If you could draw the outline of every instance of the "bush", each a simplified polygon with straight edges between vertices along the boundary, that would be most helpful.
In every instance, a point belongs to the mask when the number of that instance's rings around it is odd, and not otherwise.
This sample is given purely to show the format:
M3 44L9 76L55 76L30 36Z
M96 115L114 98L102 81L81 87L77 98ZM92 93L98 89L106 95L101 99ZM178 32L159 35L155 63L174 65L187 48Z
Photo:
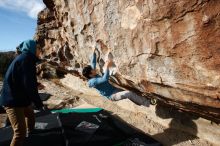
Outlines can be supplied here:
M15 52L11 52L13 51L9 52L0 52L0 80L3 76L4 77L5 74L10 64L13 60L15 56Z

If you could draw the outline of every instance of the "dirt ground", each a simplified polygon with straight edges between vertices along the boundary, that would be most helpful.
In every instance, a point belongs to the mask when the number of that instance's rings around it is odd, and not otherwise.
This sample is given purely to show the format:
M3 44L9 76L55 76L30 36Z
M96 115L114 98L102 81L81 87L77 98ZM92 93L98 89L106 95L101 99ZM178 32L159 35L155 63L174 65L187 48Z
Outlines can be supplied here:
M146 111L150 111L151 107L153 109L157 108L155 106L149 107L138 106L128 100L125 100L117 102L112 102L96 96L91 94L88 96L79 91L79 89L75 90L70 89L65 87L57 80L50 81L46 80L42 80L41 83L46 87L42 90L40 90L40 95L45 98L44 104L47 104L49 108L54 108L73 107L81 105L88 103L105 109L111 112L119 117L131 125L132 125L141 130L147 134L151 136L165 145L170 146L168 145L185 146L194 146L192 145L201 146L210 146L215 145L208 141L197 137L195 134L197 131L196 126L191 117L187 119L187 115L177 111L171 109L165 110L166 107L161 108L161 107L157 109L158 115L161 117L156 120L152 118L150 112L144 112ZM178 122L185 122L192 128L188 130L193 132L189 133L180 129L176 128ZM168 127L160 124L159 119L160 121L162 116L165 119L170 119ZM4 122L5 118L5 114L0 114L0 123ZM175 118L168 117L169 114L172 114ZM180 117L186 118L183 121ZM169 113L166 112L164 111L168 111Z

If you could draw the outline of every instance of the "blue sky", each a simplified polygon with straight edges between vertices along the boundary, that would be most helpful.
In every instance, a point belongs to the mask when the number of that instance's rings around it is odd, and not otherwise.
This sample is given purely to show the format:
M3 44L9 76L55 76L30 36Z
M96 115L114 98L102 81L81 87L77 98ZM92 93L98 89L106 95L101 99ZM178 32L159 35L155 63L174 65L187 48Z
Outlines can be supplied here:
M4 51L15 50L16 46L21 42L28 39L32 39L34 35L37 23L37 16L38 12L42 10L45 6L41 0L0 0L0 51Z

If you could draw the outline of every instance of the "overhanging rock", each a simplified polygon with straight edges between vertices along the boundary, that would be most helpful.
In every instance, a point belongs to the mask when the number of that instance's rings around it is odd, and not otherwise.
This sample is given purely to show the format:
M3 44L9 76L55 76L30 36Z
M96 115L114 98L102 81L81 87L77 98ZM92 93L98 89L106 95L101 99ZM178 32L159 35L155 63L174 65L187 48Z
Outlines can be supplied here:
M47 59L51 62L55 62L64 68L69 68L80 71L89 61L89 57L92 51L92 47L98 47L98 61L100 70L102 70L101 63L111 51L117 68L118 74L114 77L119 86L134 90L138 93L147 95L147 97L153 97L166 104L174 106L183 110L192 112L216 122L220 122L220 96L219 91L220 81L219 68L220 29L219 25L220 21L220 3L216 1L205 0L201 1L195 0L183 0L177 1L173 0L167 1L135 0L131 1L123 0L108 0L104 1L98 0L79 1L53 0L43 0L47 8L38 15L38 28L35 36L38 40L44 51L43 57Z

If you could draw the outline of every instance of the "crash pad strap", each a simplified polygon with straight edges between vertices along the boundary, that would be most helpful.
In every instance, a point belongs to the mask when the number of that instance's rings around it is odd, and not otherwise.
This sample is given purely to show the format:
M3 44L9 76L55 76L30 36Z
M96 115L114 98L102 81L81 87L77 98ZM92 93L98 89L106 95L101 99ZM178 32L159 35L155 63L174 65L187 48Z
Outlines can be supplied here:
M83 108L75 109L65 108L67 109L53 110L51 111L54 113L73 113L71 112L80 113L87 113L98 112L104 109L100 108Z

